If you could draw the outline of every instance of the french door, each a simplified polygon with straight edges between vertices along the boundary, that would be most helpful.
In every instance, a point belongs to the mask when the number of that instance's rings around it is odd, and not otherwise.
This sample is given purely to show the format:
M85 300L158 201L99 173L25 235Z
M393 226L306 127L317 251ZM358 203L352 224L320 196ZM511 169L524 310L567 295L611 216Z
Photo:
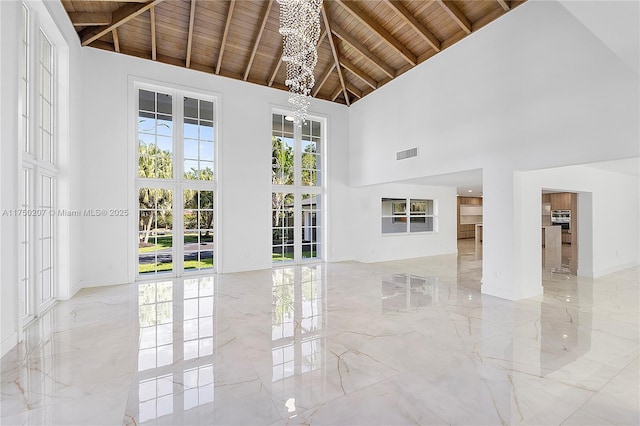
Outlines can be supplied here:
M275 112L272 116L272 206L271 211L272 233L272 261L276 264L287 262L299 262L323 259L323 223L322 218L324 193L323 188L323 152L324 142L323 135L324 121L309 119L300 126L295 126L285 113Z
M137 197L137 271L139 278L161 274L177 276L199 271L213 272L215 265L215 201L216 189L214 159L215 120L214 99L176 91L140 86L136 90L138 158Z

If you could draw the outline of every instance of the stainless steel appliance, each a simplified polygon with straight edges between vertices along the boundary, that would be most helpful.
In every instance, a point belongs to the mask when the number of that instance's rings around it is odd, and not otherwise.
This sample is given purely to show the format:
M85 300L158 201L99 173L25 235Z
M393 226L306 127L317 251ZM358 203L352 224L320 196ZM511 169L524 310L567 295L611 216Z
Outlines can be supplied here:
M551 210L551 221L552 225L556 225L561 226L563 230L570 232L571 226L571 210Z

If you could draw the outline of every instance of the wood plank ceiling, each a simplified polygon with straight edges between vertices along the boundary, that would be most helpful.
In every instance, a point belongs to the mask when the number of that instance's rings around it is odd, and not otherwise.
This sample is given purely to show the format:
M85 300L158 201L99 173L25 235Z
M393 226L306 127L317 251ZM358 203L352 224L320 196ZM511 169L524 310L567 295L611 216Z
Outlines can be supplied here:
M281 62L282 39L279 33L279 6L275 0L131 0L125 1L61 0L78 34L82 45L126 54L285 90L285 68ZM315 97L349 105L513 9L527 0L324 0L321 16L321 35L318 47L318 61L315 71L316 83L312 93Z

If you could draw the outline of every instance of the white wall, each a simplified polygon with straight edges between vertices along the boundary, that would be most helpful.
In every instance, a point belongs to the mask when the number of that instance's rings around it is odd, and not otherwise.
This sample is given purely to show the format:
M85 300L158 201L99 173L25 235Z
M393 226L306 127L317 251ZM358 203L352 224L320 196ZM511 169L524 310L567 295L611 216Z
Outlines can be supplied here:
M507 164L514 170L527 170L638 156L638 76L557 2L533 2L526 3L367 96L350 108L351 182L355 185L367 185L485 167L494 163ZM395 160L395 152L415 146L419 148L420 156L409 164Z
M430 256L453 253L457 253L456 218L456 188L401 184L382 184L353 189L352 194L355 212L357 212L358 218L352 231L351 244L355 245L356 256L354 260L365 262L376 262ZM381 198L411 198L432 199L437 201L438 232L430 233L406 234L381 234Z
M133 188L134 178L129 171L132 154L130 143L133 130L128 127L129 115L136 113L127 109L132 93L128 92L130 77L195 91L202 90L218 94L219 120L219 204L218 221L221 227L219 238L220 255L218 270L223 273L271 267L271 232L270 228L271 188L271 146L269 142L272 108L289 109L287 92L123 55L89 48L83 50L83 102L85 109L82 131L84 142L83 205L87 208L129 208L131 213L135 213ZM309 112L328 119L327 151L328 161L327 204L327 220L330 224L327 257L329 261L353 259L349 239L350 222L349 217L348 160L348 117L344 106L314 99ZM127 226L127 219L107 218L86 218L83 229L83 277L85 286L105 285L129 282L135 278L127 266L136 259L130 244L136 237L133 226Z
M639 91L638 74L616 55L559 3L548 1L529 1L363 99L350 108L351 182L356 186L376 184L479 168L483 169L484 225L483 292L510 299L532 296L542 291L541 283L532 281L527 273L526 251L518 233L525 218L518 192L523 183L516 172L640 156ZM395 161L395 152L416 146L420 154L411 164ZM594 262L600 270L615 269L615 260L602 257ZM626 247L637 234L626 234L619 242ZM607 2L612 8L623 3Z
M58 52L57 72L60 77L57 89L58 114L57 123L58 150L57 157L59 172L57 190L58 209L76 210L81 209L81 184L83 179L81 166L83 157L83 142L80 123L83 111L81 82L84 78L81 69L80 44L76 33L61 2L46 1L40 15L48 20L50 28L54 26L57 30L52 36ZM81 287L81 272L80 259L83 248L81 246L81 218L58 216L57 221L58 279L57 298L63 300L71 298Z

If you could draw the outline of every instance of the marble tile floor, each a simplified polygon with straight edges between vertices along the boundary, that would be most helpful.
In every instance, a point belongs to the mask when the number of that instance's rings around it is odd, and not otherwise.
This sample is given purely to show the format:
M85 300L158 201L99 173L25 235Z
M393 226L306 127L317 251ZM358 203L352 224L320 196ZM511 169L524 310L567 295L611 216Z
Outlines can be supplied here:
M640 268L633 268L598 279L586 279L564 274L544 273L544 296L513 302L480 294L481 249L462 240L458 256L444 256L371 264L351 262L276 268L271 270L194 278L156 280L121 286L85 289L68 301L60 302L26 332L25 342L1 359L0 425L21 425L272 425L295 424L355 425L455 424L466 425L532 424L537 425L636 425L640 423L639 300Z

